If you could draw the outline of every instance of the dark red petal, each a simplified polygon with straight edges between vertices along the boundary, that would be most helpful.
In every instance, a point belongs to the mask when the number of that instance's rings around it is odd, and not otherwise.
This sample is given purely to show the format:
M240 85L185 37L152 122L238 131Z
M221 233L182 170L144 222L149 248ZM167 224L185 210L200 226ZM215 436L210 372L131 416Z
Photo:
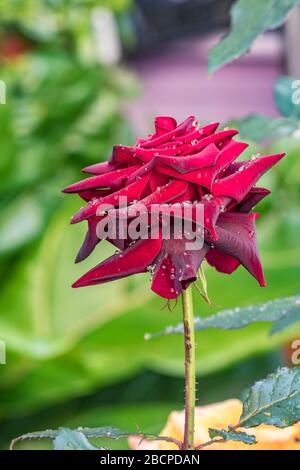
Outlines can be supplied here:
M205 197L198 203L188 204L186 199L183 201L179 200L182 198L177 198L175 203L167 205L161 205L155 209L155 213L168 217L168 221L171 218L179 219L187 221L192 221L203 229L204 228L209 232L213 240L217 240L218 236L216 230L216 223L219 216L225 209L230 200L229 198L212 198L206 201ZM181 205L177 203L181 201ZM200 230L198 230L199 234Z
M182 174L185 174L198 169L209 166L214 165L216 162L220 152L215 144L210 144L204 149L200 152L189 156L181 157L161 156L157 156L157 161L158 161Z
M134 216L140 208L143 210L143 208L148 208L153 205L165 204L171 201L185 193L188 187L188 183L179 180L175 180L162 187L157 189L156 191L145 198L129 207L128 208L128 216Z
M98 265L87 273L74 283L72 287L81 287L103 283L122 278L133 274L146 272L148 267L152 264L154 260L157 256L161 248L162 243L160 239L156 240L149 239L145 240L140 240L128 247L125 251L115 254Z
M213 240L217 240L218 236L216 229L216 224L221 213L225 211L226 208L230 201L230 198L212 198L207 200L204 195L200 203L203 204L204 210L204 228L209 231L213 239Z
M88 166L82 169L82 172L97 175L104 174L109 172L114 171L117 169L117 165L113 165L109 162L103 162Z
M180 203L189 202L196 202L194 201L198 200L198 194L196 185L192 184L188 184L188 187L186 191L182 195L177 197L175 202L177 203L182 202Z
M228 145L218 152L218 156L215 165L207 166L182 174L176 169L171 168L170 165L167 166L159 161L165 159L163 158L157 157L156 169L161 173L176 178L181 179L199 185L203 186L208 189L211 190L214 180L231 161L239 156L247 146L247 144L240 142L231 141L229 145ZM188 157L183 157L185 159L192 159L193 155ZM181 157L175 157L174 160L180 159ZM172 166L175 168L176 164L175 162Z
M231 256L216 249L210 249L206 255L206 258L209 264L212 266L219 272L227 274L230 274L236 270L240 264L240 262L236 259Z
M155 269L153 274L151 287L152 291L164 298L169 299L176 299L180 294L182 290L182 287L178 278L178 277L171 273L175 272L175 267L170 257L164 253L158 258Z
M168 182L168 177L157 172L158 171L153 170L151 173L150 180L150 187L153 192L159 187L161 187L167 184Z
M142 144L143 148L153 148L158 146L185 133L186 132L191 129L192 125L195 120L195 116L190 116L182 123L177 127L169 132L162 135L154 139L150 140L147 141Z
M114 193L101 198L97 198L93 200L85 207L79 210L72 218L71 223L74 224L82 221L88 218L96 215L99 207L105 205L110 205L115 206L119 205L120 199L126 197L126 204L139 199L149 180L150 174L139 180L125 187Z
M128 147L124 146L120 147L123 153L132 156L135 160L139 160L140 162L145 163L149 162L157 156L159 155L164 156L172 156L176 155L177 151L176 149L175 142L168 143L162 149L162 147L150 149L145 149L142 147Z
M215 248L224 253L235 258L257 279L261 286L265 286L266 285L263 274L261 263L258 252L255 229L255 220L258 214L252 213L247 214L243 213L231 212L227 212L220 215L218 220L216 229L218 238L214 243Z
M213 134L218 127L220 123L211 123L201 128L197 127L193 127L191 131L180 138L185 143L190 142L196 139L200 140L201 139Z
M221 149L215 165L208 168L203 169L200 180L198 177L198 183L210 190L215 180L221 175L223 170L234 160L238 158L241 154L248 146L248 144L241 142L237 142L232 140L222 149Z
M173 130L177 127L177 123L175 119L171 117L168 117L160 116L155 118L155 123L156 137L158 137Z
M64 189L63 192L68 193L74 193L103 187L114 187L119 186L122 182L126 178L139 167L134 165L133 167L117 170L116 171L85 179L77 183L71 185Z
M226 141L239 133L235 130L225 130L208 136L200 140L196 143L194 143L194 145L189 144L189 143L182 146L179 150L180 154L183 155L187 155L192 153L196 153L200 151L207 146L212 143L216 143L219 144L223 141Z
M286 155L284 154L276 154L278 155L265 156L253 161L248 161L243 163L238 172L217 181L213 185L213 189L212 191L215 196L226 196L230 197L238 202L242 200L262 175Z
M202 249L198 250L186 250L186 244L187 240L184 239L180 240L164 240L163 248L159 257L155 262L155 268L151 288L155 292L159 295L167 299L174 299L178 297L182 291L182 290L187 288L189 284L197 279L197 274L199 267L209 248L209 245L204 245Z
M129 147L125 146L115 145L113 149L112 155L109 160L113 165L117 166L121 164L128 165L136 165L139 163L134 147Z
M78 263L87 258L93 251L97 245L100 241L100 240L97 235L97 230L96 232L97 225L100 219L98 218L93 218L88 221L88 230L86 236L82 245L77 255L75 262Z
M80 198L87 202L88 202L94 198L98 198L106 195L110 193L110 190L89 190L87 191L83 191L78 194Z
M236 205L234 202L233 205L228 207L228 209L233 209L234 211L247 213L248 212L253 208L262 200L271 193L271 191L265 188L253 187L250 191L240 203Z
M216 130L220 123L212 123L201 128L200 128L194 124L189 132L181 135L176 138L161 144L153 150L157 150L160 154L162 149L166 149L173 150L173 152L170 152L170 156L176 154L178 149L179 149L185 144L190 144L193 142L198 141L212 134Z
M139 179L147 175L154 167L155 160L153 159L150 161L142 166L137 168L129 177L128 175L127 184L130 184Z

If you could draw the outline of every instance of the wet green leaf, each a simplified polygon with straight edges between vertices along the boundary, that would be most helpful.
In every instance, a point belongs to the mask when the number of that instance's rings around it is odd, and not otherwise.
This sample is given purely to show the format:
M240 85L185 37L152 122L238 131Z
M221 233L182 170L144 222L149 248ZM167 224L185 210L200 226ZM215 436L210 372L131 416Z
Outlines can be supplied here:
M54 446L54 450L100 450L92 445L85 436L82 432L72 430L65 428L61 428L58 433L58 434L54 440L53 444Z
M252 445L256 443L256 438L254 435L250 435L244 432L235 431L231 430L225 430L223 429L219 430L210 428L209 430L209 434L212 439L219 437L225 440L226 441L235 441L242 442L245 444Z
M223 65L239 57L250 49L254 41L259 35L267 30L276 28L282 24L291 8L300 3L299 0L237 0L231 9L231 31L211 50L209 58L208 72L211 74Z
M300 323L300 303L298 309L293 309L286 312L280 319L276 321L272 328L271 333L272 334L278 333L279 332L297 323Z
M220 312L215 315L205 318L195 317L195 330L198 331L213 328L217 328L225 330L231 330L243 328L253 323L260 322L265 322L282 321L287 315L291 315L300 321L300 299L299 295L294 297L279 299L260 304L248 306L243 308L239 307L232 309L228 309ZM146 336L146 339L151 339L151 337L163 336L171 334L183 334L184 330L182 322L175 327L169 326L162 332L155 334ZM283 326L285 324L279 323Z
M240 425L247 428L257 426L261 424L267 424L276 426L282 428L287 427L292 425L300 420L300 368L286 369L288 368L282 368L271 374L266 378L255 383L249 390L243 402L243 411L240 421Z

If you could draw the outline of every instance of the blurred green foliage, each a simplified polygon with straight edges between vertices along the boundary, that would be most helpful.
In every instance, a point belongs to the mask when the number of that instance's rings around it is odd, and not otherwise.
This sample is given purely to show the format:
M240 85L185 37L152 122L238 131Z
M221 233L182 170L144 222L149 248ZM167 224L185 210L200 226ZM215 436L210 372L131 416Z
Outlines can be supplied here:
M47 41L30 45L28 51L14 59L2 57L1 76L7 86L7 104L1 108L0 120L1 130L0 196L2 215L0 223L0 258L14 253L39 236L45 227L52 212L63 199L59 190L71 180L76 179L80 167L107 158L115 141L128 141L129 131L120 112L121 101L135 93L135 81L128 72L117 67L104 67L95 60L85 61L83 51L94 50L89 17L93 2L78 2L79 7L75 8L74 2L46 1L40 3L40 10L35 2L19 2L7 3L0 9L3 41L11 41L5 20L13 19L18 32L13 35L20 42L34 35L35 27L42 27L43 18L55 26L52 36L47 37ZM79 21L62 21L62 18L68 18L67 11L72 15L80 15L81 8L86 9L80 17L86 27L85 36L89 41L88 48L77 42L78 32L74 27ZM32 10L39 17L27 27L26 18L32 18ZM72 33L72 38L65 44L61 42L62 35ZM114 2L120 6L125 2Z
M95 162L108 156L115 139L128 140L128 131L120 114L120 100L133 93L133 85L128 74L115 68L107 70L99 65L89 66L82 64L76 57L72 58L66 53L55 51L43 52L39 51L22 58L2 69L2 76L7 84L7 104L1 108L0 123L2 131L0 175L2 184L0 190L2 215L0 223L0 256L4 256L18 249L38 235L45 226L52 211L62 199L60 189L69 181L77 177L80 168L90 162Z

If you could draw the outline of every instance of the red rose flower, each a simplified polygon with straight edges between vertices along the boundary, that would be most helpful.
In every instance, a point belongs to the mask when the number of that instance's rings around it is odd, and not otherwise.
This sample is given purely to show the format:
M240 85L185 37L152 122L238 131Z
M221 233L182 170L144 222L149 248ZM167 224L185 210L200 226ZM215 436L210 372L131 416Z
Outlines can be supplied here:
M155 133L146 139L138 139L133 147L115 146L109 161L87 167L82 171L95 175L65 188L65 193L78 193L88 204L73 217L72 223L88 220L88 232L76 259L77 263L86 258L100 241L97 234L97 225L107 214L99 213L99 208L109 204L108 215L120 216L121 212L125 212L128 220L134 219L135 208L144 207L148 212L154 204L159 206L157 222L160 229L156 238L151 237L134 240L128 236L124 239L117 233L107 239L120 251L98 265L74 283L73 288L103 283L148 270L152 272L152 290L164 298L175 299L192 282L196 280L199 267L204 258L219 272L230 274L241 264L256 278L261 286L266 286L256 243L255 222L258 214L250 211L254 206L271 192L266 189L254 186L259 178L285 155L254 156L248 161L236 161L248 145L233 139L238 131L226 129L217 132L218 123L214 123L200 128L192 116L178 126L172 117L158 117L155 121ZM187 238L177 239L173 234L166 240L162 235L162 217L166 208L174 211L172 220L180 216L178 210L185 204L190 204L189 218L197 225L194 215L197 208L201 205L203 213L203 225L202 230L204 241L201 249L186 249ZM129 205L124 209L119 209L119 203L125 196ZM150 230L146 213L144 231Z

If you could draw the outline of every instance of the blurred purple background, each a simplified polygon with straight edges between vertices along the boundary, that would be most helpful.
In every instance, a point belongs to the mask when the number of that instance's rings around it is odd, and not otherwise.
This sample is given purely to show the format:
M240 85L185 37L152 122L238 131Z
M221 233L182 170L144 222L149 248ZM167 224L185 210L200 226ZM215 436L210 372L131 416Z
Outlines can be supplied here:
M141 96L135 101L126 107L127 114L137 133L142 134L150 127L155 115L173 115L179 120L183 120L187 114L195 114L200 120L209 121L219 120L225 122L234 117L239 117L254 113L260 113L274 116L278 114L275 107L272 95L272 90L275 79L283 72L284 47L278 34L270 33L259 38L249 54L217 72L212 77L208 77L206 68L208 52L212 45L217 42L221 35L213 35L199 39L173 42L163 47L161 51L132 60L130 65L140 78L142 85Z

